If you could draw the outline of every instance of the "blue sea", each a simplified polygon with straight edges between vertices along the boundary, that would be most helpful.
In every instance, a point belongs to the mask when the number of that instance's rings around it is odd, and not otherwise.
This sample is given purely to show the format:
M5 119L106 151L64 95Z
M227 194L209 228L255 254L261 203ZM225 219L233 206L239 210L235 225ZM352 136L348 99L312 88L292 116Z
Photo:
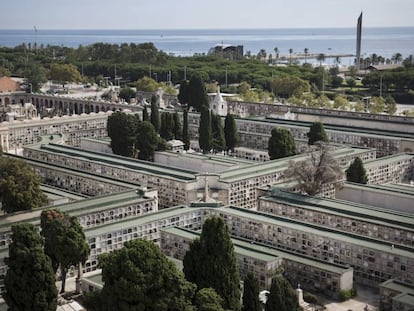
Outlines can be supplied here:
M177 30L173 29L159 30L44 30L40 29L18 30L0 30L0 46L12 47L25 43L35 43L39 45L61 45L71 47L99 42L112 43L134 43L153 42L158 49L179 56L190 56L196 53L207 53L210 47L220 43L238 45L243 45L245 52L250 51L254 55L261 49L265 49L267 53L274 53L274 48L278 47L280 55L287 55L291 47L294 53L302 53L307 47L310 53L339 54L355 54L356 38L356 28L329 28L319 29L305 28L303 29L215 29ZM373 53L389 58L396 53L400 53L405 57L414 53L414 27L397 27L393 28L363 28L362 35L362 55L366 57Z

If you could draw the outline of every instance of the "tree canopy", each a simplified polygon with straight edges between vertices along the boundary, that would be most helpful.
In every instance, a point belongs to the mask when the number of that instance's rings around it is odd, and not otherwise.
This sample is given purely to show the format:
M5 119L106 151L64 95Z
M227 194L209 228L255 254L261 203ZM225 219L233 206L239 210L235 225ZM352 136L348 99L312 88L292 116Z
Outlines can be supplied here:
M87 244L83 230L76 217L69 216L69 215L56 209L42 211L41 216L41 233L45 240L45 253L51 258L53 267L56 272L59 266L62 280L61 293L65 292L65 284L67 271L71 266L75 266L86 261L89 255L90 249L88 244Z
M99 264L102 269L102 277L104 284L103 289L86 299L86 307L92 311L110 311L114 310L125 311L131 311L135 310L146 311L180 311L193 310L191 300L195 291L195 286L186 280L181 272L177 270L174 264L163 255L158 247L153 242L144 240L133 240L125 243L123 248L108 254L104 254L99 257Z
M265 307L265 311L298 311L303 309L299 306L296 294L289 282L284 278L280 275L273 277L272 281L270 291Z
M317 142L323 142L327 143L328 141L328 137L325 131L323 124L320 122L315 122L311 125L310 130L307 134L308 138L308 144L311 145L315 144Z
M213 288L203 288L197 292L194 298L194 304L197 309L197 311L224 311L223 307L222 306L223 300L217 293Z
M76 66L72 64L62 64L56 63L51 65L49 75L50 79L56 81L63 82L61 83L68 82L72 82L81 81L81 76Z
M318 150L311 152L306 160L296 162L290 160L288 168L285 173L285 177L294 179L297 182L299 189L307 193L308 195L313 196L318 194L322 191L324 186L330 184L334 184L342 180L344 175L336 160L330 155L329 146L322 143L319 146Z
M138 133L136 137L135 145L138 151L138 158L142 160L151 161L153 160L155 150L157 149L159 142L159 138L157 133L153 125L149 121L145 121L140 123L138 127Z
M151 98L151 111L150 120L156 132L159 132L160 128L160 122L159 107L159 103L158 99L154 94Z
M268 143L268 152L271 160L290 156L295 155L296 151L295 141L291 133L288 129L278 128L273 128L271 132L271 136Z
M362 160L358 157L355 158L355 159L350 165L346 171L346 177L347 181L352 182L358 183L365 184L369 181L368 180L364 166Z
M43 240L34 226L28 223L20 223L12 226L12 241L9 247L9 257L5 258L5 262L8 268L4 281L6 291L3 296L10 310L56 311L57 305L57 289L55 283L55 274L53 270L50 258L43 252Z
M211 118L212 138L212 148L214 152L220 152L224 150L225 150L225 139L223 126L221 116L219 115L215 115L212 111L211 113Z
M262 311L262 307L259 298L260 289L259 288L259 283L256 277L255 277L252 272L248 273L244 280L243 293L243 299L242 297L243 304L242 311Z
M4 157L0 157L0 202L2 203L1 208L6 213L11 213L25 210L29 210L40 207L47 202L47 198L40 189L40 178L36 176L30 166L25 162L19 159Z
M224 130L226 146L226 150L229 151L229 150L234 151L234 149L237 145L238 141L238 133L236 124L234 116L230 114L227 114L225 119L225 123Z
M119 97L123 99L124 100L129 103L132 98L135 98L135 92L132 88L128 87L125 87L120 90Z
M131 114L126 114L126 113L117 111L108 117L107 125L107 129L108 135L111 139L111 147L114 154L125 156L132 156L134 152L134 147L135 139L137 131L137 121L135 116Z
M189 101L189 81L187 80L183 80L180 84L178 99L182 106L183 105L188 105Z
M188 104L198 111L202 111L202 108L208 108L209 106L207 94L205 85L201 77L198 73L194 73L196 74L193 74L189 82L188 89Z
M193 241L183 260L185 277L191 282L195 283L199 289L211 287L224 299L223 306L226 309L230 309L236 311L240 310L240 293L239 284L240 278L233 246L226 223L219 217L212 217L207 219L204 223L200 238Z
M149 77L145 76L136 81L135 85L138 91L150 92L154 92L157 91L160 86L160 84L158 83L153 79Z
M185 150L189 150L190 146L190 141L188 123L188 110L186 109L184 109L183 114L183 122L182 135L182 139L184 144L184 148Z

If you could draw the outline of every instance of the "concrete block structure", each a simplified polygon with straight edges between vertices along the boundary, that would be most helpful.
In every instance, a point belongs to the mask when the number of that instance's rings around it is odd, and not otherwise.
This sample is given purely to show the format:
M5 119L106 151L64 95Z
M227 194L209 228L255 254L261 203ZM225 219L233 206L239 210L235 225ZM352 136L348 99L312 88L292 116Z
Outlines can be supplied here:
M409 311L414 309L414 286L399 282L393 279L384 282L379 285L380 293L380 311Z
M245 240L233 237L232 240L240 273L241 279L245 278L249 272L253 273L259 282L260 289L270 289L271 282L272 278L278 269L282 268L284 272L284 276L293 284L300 283L303 288L315 292L319 292L331 297L338 298L340 290L350 290L353 286L353 269L342 265L331 263L326 263L316 259L304 258L293 253L273 248L255 244ZM160 247L164 254L178 259L183 260L185 254L193 240L199 237L199 233L185 229L172 227L161 230L161 234Z

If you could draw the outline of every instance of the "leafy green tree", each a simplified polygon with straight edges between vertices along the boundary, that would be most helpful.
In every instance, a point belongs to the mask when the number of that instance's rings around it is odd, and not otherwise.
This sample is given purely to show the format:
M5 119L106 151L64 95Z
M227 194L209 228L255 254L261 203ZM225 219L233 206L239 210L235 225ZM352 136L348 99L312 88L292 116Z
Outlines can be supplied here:
M133 98L135 98L135 91L132 89L128 87L123 87L125 88L122 88L118 96L127 102L131 102L129 101Z
M153 160L155 150L156 150L159 143L159 138L157 133L152 123L148 121L143 121L138 127L135 145L139 152L138 154L138 158L144 160L149 161Z
M271 136L268 142L268 152L271 160L291 156L296 154L296 148L294 139L290 131L286 129L280 128L273 128L271 132Z
M49 75L51 80L58 81L62 83L68 82L72 82L81 81L82 79L80 74L76 66L72 64L57 64L57 63L51 65Z
M299 305L295 292L289 282L281 276L279 275L273 278L272 281L270 291L265 307L265 311L298 311L303 309Z
M375 96L371 98L371 102L368 108L371 113L377 113L375 114L382 113L383 113L386 107L385 103L385 99L382 97L375 97Z
M174 139L181 140L182 138L182 131L180 119L178 113L179 112L175 112L173 116L173 125L174 123L173 129Z
M178 99L182 106L183 105L188 105L189 101L189 81L187 80L183 80L180 84Z
M238 133L236 124L234 116L230 114L227 114L225 120L224 132L225 136L226 147L227 153L230 149L234 153L234 149L237 145L238 141Z
M311 196L314 196L320 193L325 185L333 184L334 185L343 180L343 172L338 163L332 156L328 146L322 143L321 143L318 150L309 153L309 157L305 160L297 162L290 160L288 168L285 172L285 177L294 179L296 182L299 189Z
M224 150L225 148L225 142L224 131L222 121L220 115L215 115L212 111L211 113L211 117L212 137L212 148L214 152L220 152Z
M188 105L201 112L202 108L207 108L209 107L207 94L206 90L205 85L199 74L194 74L191 78L189 83L188 90Z
M156 132L159 132L160 128L160 118L159 111L158 100L156 96L154 94L151 98L151 122Z
M346 171L346 177L347 181L358 183L365 184L369 181L368 180L364 166L362 160L358 157L355 158L355 159L350 165Z
M184 143L184 148L185 150L189 150L190 146L190 141L188 123L188 110L186 109L184 109L183 114L183 124L182 135L182 139Z
M37 63L34 62L29 65L28 65L25 76L25 82L28 87L27 90L30 91L35 92L39 92L41 87L43 83L47 81L44 67Z
M242 311L262 311L262 308L261 303L259 299L259 294L260 290L259 287L259 283L256 277L251 273L252 272L248 273L244 280L243 299L242 298L243 304Z
M217 293L213 288L201 288L196 294L194 300L194 305L196 306L197 310L198 311L224 311L224 310L222 306L223 300Z
M330 81L331 79L331 85L333 88L337 88L341 86L343 82L343 78L339 76L335 75L332 75Z
M230 309L236 311L240 310L240 296L239 281L240 279L233 244L230 237L227 226L221 217L213 217L207 219L204 223L200 239L197 239L192 243L183 260L184 270L187 280L196 284L199 289L211 287L224 299L223 306L226 309Z
M321 141L326 143L327 141L328 143L328 137L324 129L324 127L322 123L320 122L315 122L311 125L310 130L307 134L308 138L308 144L311 145L315 144L317 142Z
M150 121L150 119L147 108L144 104L143 112L142 121Z
M392 96L388 96L386 97L385 98L385 109L386 113L391 114L389 115L394 115L397 111L397 105L395 100Z
M9 247L9 257L5 258L5 262L8 268L4 281L6 291L3 296L10 310L56 311L57 305L57 289L55 283L55 274L53 270L50 258L43 252L43 240L34 226L28 223L21 223L12 226L12 241Z
M212 136L211 117L209 109L207 107L203 107L201 110L200 116L199 137L199 145L203 152L205 154L209 153L212 148Z
M108 135L111 139L111 143L110 145L114 154L131 157L134 153L134 147L135 139L137 128L137 120L133 115L127 114L123 112L117 111L108 117L107 125L107 129Z
M4 157L0 157L0 201L2 210L6 213L13 213L19 211L29 210L40 207L47 202L47 198L40 189L40 180L36 175L28 164L22 160Z
M151 92L156 92L160 85L156 81L149 77L145 76L136 81L135 85L138 91Z
M346 97L342 95L336 95L334 99L334 107L335 109L346 110L346 109L348 106L348 101Z
M114 310L127 311L139 310L142 311L149 311L153 310L162 311L188 311L193 310L191 300L195 291L195 285L185 280L184 276L166 256L162 254L159 248L153 242L144 240L133 240L125 243L123 248L108 254L101 255L99 259L104 285L102 290L87 298L85 304L88 310L95 311L110 311Z
M87 244L83 230L76 217L67 214L57 209L43 210L41 216L41 233L45 240L45 252L51 259L53 268L57 271L58 267L60 267L60 273L62 281L61 293L65 293L66 274L70 267L77 265L80 263L84 264L89 256L90 249L88 244Z
M270 86L276 96L280 96L283 97L288 98L292 96L300 97L304 92L310 92L310 86L308 82L296 76L288 76L286 77L276 77L270 82Z

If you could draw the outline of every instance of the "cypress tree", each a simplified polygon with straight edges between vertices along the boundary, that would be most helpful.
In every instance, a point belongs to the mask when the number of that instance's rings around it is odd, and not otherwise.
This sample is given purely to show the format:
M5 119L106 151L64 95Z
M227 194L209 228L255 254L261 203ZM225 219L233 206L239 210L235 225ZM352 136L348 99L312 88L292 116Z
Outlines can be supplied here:
M151 98L151 123L153 124L154 128L157 133L160 131L160 120L158 102L157 98L154 94Z
M289 282L284 278L280 275L273 277L272 281L269 295L265 307L265 311L291 311L302 310L299 306L295 292Z
M212 111L211 113L212 133L212 147L215 153L216 152L220 152L224 150L225 148L225 142L224 131L222 121L220 115L215 115Z
M207 108L209 107L207 93L205 85L201 78L198 74L194 74L191 78L189 83L188 92L188 100L189 106L191 106L196 110L201 112L203 107Z
M189 150L190 146L190 141L188 123L188 110L186 109L184 109L183 116L183 122L182 135L182 139L184 143L184 148L185 150Z
M21 223L12 226L12 242L9 247L9 257L4 259L8 269L4 281L6 291L3 296L10 310L36 310L55 311L57 307L57 289L55 284L56 280L55 274L53 270L51 260L43 251L43 240L38 232L32 224L26 223Z
M256 277L255 278L252 272L248 273L244 280L243 301L243 306L242 310L245 311L262 311L262 308L261 303L259 299L259 283Z
M134 151L133 148L135 139L137 123L137 119L132 115L117 111L108 117L107 128L108 135L111 139L111 147L114 154L125 156L132 156Z
M174 139L181 140L182 138L182 131L180 119L178 113L179 112L175 112L173 116L173 122L174 126L173 127L173 131Z
M268 142L268 152L271 160L291 156L295 154L296 152L294 139L289 130L280 128L273 128L271 132L271 136Z
M311 125L310 130L307 134L308 138L308 144L311 145L312 145L319 141L326 142L328 142L328 137L324 129L324 127L322 123L320 122L315 122Z
M235 147L236 147L238 140L238 135L236 123L233 115L229 114L227 114L225 119L225 123L224 130L226 147L227 153L230 149L233 153Z
M240 311L240 292L239 285L240 279L233 244L230 237L227 226L221 217L213 217L205 220L200 238L196 240L192 243L183 260L184 270L187 280L196 284L199 289L211 287L224 299L223 308L235 311Z
M346 175L347 181L352 182L358 183L365 184L369 181L368 180L364 166L362 160L358 157L356 157L354 161L351 163L349 167L346 171Z
M204 106L201 110L200 118L199 135L199 143L200 149L202 149L204 154L207 154L212 148L212 136L211 121L211 117L209 109L205 107Z
M144 105L143 112L142 122L143 121L149 121L149 116L148 111L146 105Z
M188 105L189 101L189 81L187 80L183 80L180 84L179 93L177 97L182 106L184 106Z

